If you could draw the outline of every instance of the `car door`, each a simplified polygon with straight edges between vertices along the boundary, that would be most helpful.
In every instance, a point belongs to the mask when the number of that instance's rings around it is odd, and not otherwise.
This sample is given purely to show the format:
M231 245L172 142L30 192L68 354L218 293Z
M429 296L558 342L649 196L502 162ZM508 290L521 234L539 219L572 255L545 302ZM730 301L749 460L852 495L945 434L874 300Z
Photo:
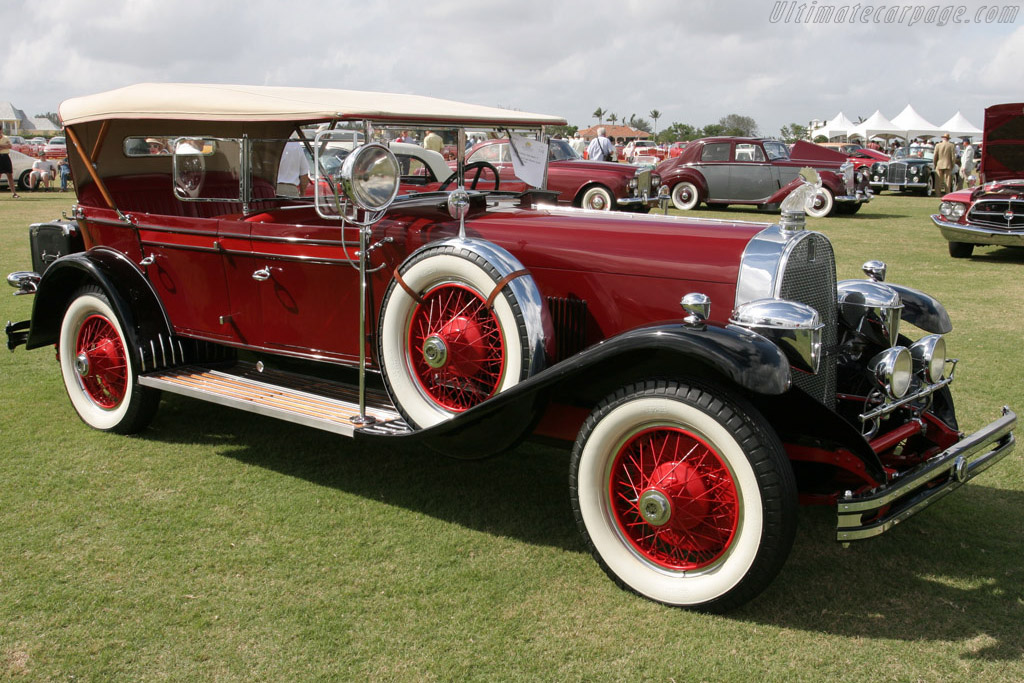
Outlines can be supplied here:
M731 142L714 142L704 144L701 150L700 160L697 167L707 182L708 188L708 199L715 200L729 199L729 184L730 168L732 163Z
M350 226L343 229L339 223L318 218L312 210L283 210L266 214L248 223L251 252L246 256L237 258L229 270L229 280L233 292L232 302L248 320L238 325L256 345L276 351L352 362L358 360L358 228ZM259 322L255 329L248 324L249 320Z
M729 179L729 199L747 201L766 199L777 189L772 168L760 144L753 142L736 142L733 146L733 155Z

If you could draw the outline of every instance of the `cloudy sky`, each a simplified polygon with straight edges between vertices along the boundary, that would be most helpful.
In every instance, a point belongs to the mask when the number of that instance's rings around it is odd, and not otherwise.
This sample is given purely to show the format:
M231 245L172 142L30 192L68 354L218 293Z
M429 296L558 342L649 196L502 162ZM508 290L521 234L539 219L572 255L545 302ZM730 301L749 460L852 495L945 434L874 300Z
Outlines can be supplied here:
M879 109L891 119L909 103L937 126L959 111L980 127L985 105L1022 100L1020 75L1024 57L1024 2L969 1L961 5L903 5L871 0L845 4L822 0L478 0L404 0L289 2L282 0L7 0L3 8L5 35L0 73L0 96L31 115L56 109L63 99L145 81L231 83L332 87L420 94L563 116L580 127L596 123L591 114L598 106L621 117L661 110L660 129L675 121L701 126L732 113L753 117L764 135L776 135L783 124L830 118L840 110L855 121ZM801 13L827 5L835 8L831 22L798 22ZM985 23L989 7L1021 9L1013 22Z

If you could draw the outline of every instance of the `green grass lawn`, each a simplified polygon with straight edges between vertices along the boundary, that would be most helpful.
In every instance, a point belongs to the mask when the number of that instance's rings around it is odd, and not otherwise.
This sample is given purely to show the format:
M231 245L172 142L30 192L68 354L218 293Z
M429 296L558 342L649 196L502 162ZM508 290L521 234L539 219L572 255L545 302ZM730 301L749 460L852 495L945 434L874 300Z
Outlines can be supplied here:
M52 348L1 354L0 467L0 680L475 680L788 681L793 680L1024 681L1024 484L1018 452L965 488L880 538L843 549L835 540L832 509L802 509L795 547L780 576L758 600L727 616L710 616L659 606L616 588L584 549L569 508L567 453L531 444L487 461L463 462L409 449L358 446L344 438L175 396L166 396L153 426L138 438L91 431L77 418L65 394ZM937 199L883 195L852 217L809 221L834 241L840 278L861 277L859 265L872 257L889 263L889 280L927 291L946 304L957 328L948 337L950 355L961 359L953 389L964 429L973 430L995 418L1004 403L1023 410L1024 252L984 247L972 259L953 260L929 218ZM0 274L31 267L27 226L71 208L72 194L0 194ZM0 321L27 319L33 298L2 295ZM775 221L775 216L742 210L693 214Z

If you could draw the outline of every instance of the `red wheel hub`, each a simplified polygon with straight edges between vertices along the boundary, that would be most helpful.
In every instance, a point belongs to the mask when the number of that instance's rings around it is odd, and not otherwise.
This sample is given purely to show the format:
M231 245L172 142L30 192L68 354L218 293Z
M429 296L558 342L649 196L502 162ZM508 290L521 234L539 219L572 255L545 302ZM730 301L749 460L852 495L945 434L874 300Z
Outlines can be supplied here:
M727 550L738 528L739 516L738 494L731 474L719 455L700 438L680 428L658 427L640 432L625 443L617 454L610 473L610 491L613 515L621 533L644 558L665 568L676 570L691 570L707 566L716 560Z
M445 409L454 412L462 412L496 393L504 371L505 360L504 345L499 323L494 313L478 293L462 285L446 284L430 290L416 307L411 318L408 346L411 368L419 384L431 399Z
M75 369L79 376L84 391L100 408L111 409L117 407L125 397L128 386L127 358L124 347L115 327L108 319L101 315L91 315L83 323L79 330L76 342Z

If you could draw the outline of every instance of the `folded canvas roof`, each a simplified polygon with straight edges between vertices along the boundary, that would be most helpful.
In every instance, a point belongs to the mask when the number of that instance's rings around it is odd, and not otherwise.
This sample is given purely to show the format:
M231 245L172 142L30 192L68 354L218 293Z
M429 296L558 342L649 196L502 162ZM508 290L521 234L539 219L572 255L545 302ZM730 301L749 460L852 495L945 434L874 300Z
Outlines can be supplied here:
M101 93L66 100L60 105L59 114L64 125L111 119L181 119L215 121L288 121L305 122L328 121L332 119L394 121L412 124L442 122L464 125L536 127L542 125L565 125L565 120L559 117L470 104L422 96L332 89L215 84L143 83Z

